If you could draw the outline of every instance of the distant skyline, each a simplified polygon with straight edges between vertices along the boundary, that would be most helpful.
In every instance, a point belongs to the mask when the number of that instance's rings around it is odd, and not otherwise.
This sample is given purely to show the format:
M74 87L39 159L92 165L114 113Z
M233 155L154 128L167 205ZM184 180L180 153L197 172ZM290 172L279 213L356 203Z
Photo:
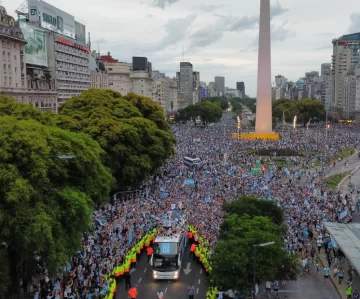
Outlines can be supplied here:
M195 70L200 72L201 81L212 82L215 76L224 76L227 88L236 88L236 82L245 81L246 91L252 98L256 96L258 18L260 4L260 0L249 1L223 0L220 5L218 0L106 0L100 1L86 0L46 0L51 4L74 16L76 20L86 25L86 30L91 32L92 50L100 50L102 55L110 52L113 57L122 61L131 62L133 56L145 56L152 62L153 68L174 77L179 68L179 63L183 58L183 48L185 61L191 62ZM304 76L305 72L320 71L321 64L331 62L332 48L331 40L345 34L360 32L360 6L358 0L315 0L282 0L272 2L272 79L278 73L293 81ZM2 4L7 10L9 14L15 17L15 10L21 5L23 0L3 0Z

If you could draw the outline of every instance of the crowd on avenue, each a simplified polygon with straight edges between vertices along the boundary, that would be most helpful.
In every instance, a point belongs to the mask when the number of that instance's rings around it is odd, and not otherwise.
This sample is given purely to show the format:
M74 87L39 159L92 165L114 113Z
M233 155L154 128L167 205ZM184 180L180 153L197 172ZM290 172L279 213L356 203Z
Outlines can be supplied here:
M329 249L329 237L324 230L323 221L349 222L355 208L354 203L339 192L328 190L320 179L334 164L325 159L349 147L354 147L360 143L360 135L354 132L331 132L327 137L324 131L312 135L307 129L286 130L279 141L248 141L232 139L231 135L237 128L231 114L225 114L221 122L202 128L189 123L174 125L173 130L177 142L175 155L154 176L150 178L136 192L119 195L110 203L97 209L93 215L94 220L92 232L83 233L82 248L67 266L67 275L60 279L44 281L34 291L34 299L44 298L51 299L90 299L107 298L110 283L107 275L117 266L122 264L129 251L140 241L145 234L156 228L161 232L162 221L171 221L175 231L177 225L169 212L174 208L183 210L186 222L205 240L206 251L210 252L214 246L224 214L222 207L223 202L237 199L240 194L252 195L276 201L284 209L287 233L284 245L289 252L300 252L304 258L311 259L312 245L307 246L314 238L319 247L315 250ZM286 167L278 168L272 160L279 149L289 149L305 152L304 158L288 157ZM259 175L251 175L250 171L260 157L248 150L261 148L275 150L271 157L262 157L263 173ZM322 167L312 170L313 157L310 152L327 152L322 158ZM202 162L200 166L190 167L184 165L183 160L184 156L199 157ZM333 250L328 256L341 255L337 250Z

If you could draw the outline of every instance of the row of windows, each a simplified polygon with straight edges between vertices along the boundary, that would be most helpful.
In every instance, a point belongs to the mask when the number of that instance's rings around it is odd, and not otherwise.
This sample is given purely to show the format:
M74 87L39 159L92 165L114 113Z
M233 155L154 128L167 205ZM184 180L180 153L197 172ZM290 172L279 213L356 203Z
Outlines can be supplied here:
M90 79L90 75L86 74L70 72L66 71L57 70L56 73L58 78L76 79L77 80L88 80Z
M57 69L61 68L62 69L66 71L80 72L85 73L90 73L88 69L88 67L84 66L74 65L70 63L68 63L57 61Z
M88 57L88 53L78 49L66 45L60 44L57 43L55 47L56 50L67 53L78 56L86 58Z
M76 64L83 65L88 65L88 59L82 58L75 56L74 56L70 54L66 54L58 52L56 54L56 60L60 60Z

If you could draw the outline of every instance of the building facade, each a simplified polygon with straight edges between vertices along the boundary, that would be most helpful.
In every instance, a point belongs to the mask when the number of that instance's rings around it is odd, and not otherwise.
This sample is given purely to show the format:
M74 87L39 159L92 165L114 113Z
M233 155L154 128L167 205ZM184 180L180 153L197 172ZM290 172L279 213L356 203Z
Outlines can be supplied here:
M200 101L200 92L201 92L200 88L201 84L200 79L200 72L193 72L193 102L194 104Z
M24 102L27 94L27 83L25 57L25 48L26 42L21 29L16 26L14 18L8 15L4 7L0 5L0 64L1 68L0 77L0 93L13 97L20 101Z
M325 63L321 64L321 76L327 76L331 74L331 63Z
M108 55L100 56L101 62L102 60L107 71L109 88L122 94L123 95L127 95L127 93L131 91L131 82L130 78L131 68L131 64L124 62L120 62L111 56L110 52L108 52Z
M194 88L193 65L189 62L180 62L180 72L177 73L177 83L179 98L183 99L182 100L181 103L182 107L186 101L187 102L186 106L189 105L194 104L194 93L193 95Z
M109 87L109 77L106 70L104 63L101 61L100 54L95 51L94 50L89 58L90 79L91 81L91 88L102 89L108 89Z
M78 96L84 91L91 87L91 82L89 64L89 56L90 50L88 46L71 39L55 33L51 33L48 46L49 52L55 54L55 58L48 61L55 64L50 66L56 70L55 79L56 77L56 85L58 93L58 107L60 107L65 101L74 96Z
M332 66L332 84L333 82L332 100L330 104L331 109L334 114L341 115L344 113L345 104L344 87L344 78L352 66L357 64L359 55L360 43L360 33L353 33L355 34L344 35L339 38L332 41L333 45Z
M225 92L225 77L216 76L215 79L215 89L218 94L218 96L223 96Z
M242 97L245 97L246 93L245 95L245 83L243 82L237 82L236 85L236 89L241 91Z

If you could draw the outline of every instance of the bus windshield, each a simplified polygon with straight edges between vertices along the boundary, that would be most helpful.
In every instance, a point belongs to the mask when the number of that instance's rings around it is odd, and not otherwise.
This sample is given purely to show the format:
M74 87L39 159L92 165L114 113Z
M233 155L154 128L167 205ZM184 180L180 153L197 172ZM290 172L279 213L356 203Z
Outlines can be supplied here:
M158 255L177 255L178 253L178 244L174 242L163 242L159 243L155 242L154 247L154 253Z

